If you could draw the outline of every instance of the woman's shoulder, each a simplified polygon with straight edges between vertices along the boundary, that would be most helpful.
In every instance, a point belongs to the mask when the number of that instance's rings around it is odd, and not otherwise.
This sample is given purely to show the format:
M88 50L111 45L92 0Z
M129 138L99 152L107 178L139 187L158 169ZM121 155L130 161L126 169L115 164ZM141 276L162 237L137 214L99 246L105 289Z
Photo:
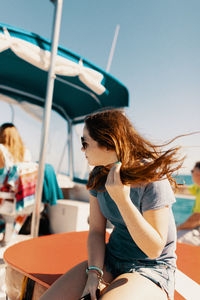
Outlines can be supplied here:
M196 195L196 193L200 191L200 186L196 184L191 184L193 185L189 185L188 188L188 189L191 194Z
M171 206L175 201L175 196L170 184L169 181L164 179L165 180L156 181L149 183L145 186L144 192L141 199L142 203L142 210L144 211L154 209L159 209L169 205Z
M171 189L171 185L168 179L167 178L163 178L163 179L151 182L146 185L146 187L149 187L163 189Z
M162 179L164 180L155 181L147 185L145 189L147 193L152 195L152 197L164 198L168 198L172 200L173 203L175 198L174 192L170 183L168 179Z
M140 185L136 186L132 186L133 191L134 190L137 190L139 192L144 192L150 190L158 190L163 189L161 190L165 189L166 191L166 189L170 190L172 189L171 184L170 184L168 179L162 179L162 180L150 182L150 183L143 184L139 186Z

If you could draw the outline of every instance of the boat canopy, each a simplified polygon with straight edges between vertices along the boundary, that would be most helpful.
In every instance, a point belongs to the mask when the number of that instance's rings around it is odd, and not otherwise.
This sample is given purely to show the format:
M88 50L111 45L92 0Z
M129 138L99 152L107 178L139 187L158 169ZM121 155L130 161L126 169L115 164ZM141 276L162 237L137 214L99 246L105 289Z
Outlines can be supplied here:
M58 112L64 118L72 123L77 123L83 121L84 117L89 114L100 109L113 108L120 108L128 106L128 90L123 84L109 74L92 64L82 57L60 46L58 46L55 68L55 78L52 105L52 109ZM23 106L24 101L42 107L45 107L46 86L48 73L50 65L51 47L51 42L36 34L8 25L0 23L0 94L4 95L3 100L11 98L14 99Z
M34 237L38 236L40 215L40 208L44 174L45 155L47 147L47 142L51 109L57 111L63 118L67 120L69 125L68 156L70 179L74 178L72 135L72 126L83 121L85 116L96 111L111 108L122 108L128 106L128 91L126 87L116 79L109 74L89 62L83 58L58 45L63 0L51 0L55 5L52 35L52 42L51 42L36 34L22 30L12 26L0 23L0 100L10 102L11 98L21 104L25 102L44 108L38 173L36 189L36 197L32 219L31 234Z

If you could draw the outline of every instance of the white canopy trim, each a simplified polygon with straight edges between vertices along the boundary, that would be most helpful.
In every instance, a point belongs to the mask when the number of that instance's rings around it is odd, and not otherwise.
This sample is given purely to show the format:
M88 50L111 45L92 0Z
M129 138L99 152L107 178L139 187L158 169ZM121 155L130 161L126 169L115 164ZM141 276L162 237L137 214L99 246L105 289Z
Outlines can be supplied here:
M7 28L4 28L4 34L0 32L0 53L10 48L17 56L40 69L47 71L49 70L50 62L50 51L42 49L38 46L21 39L10 36L9 32L8 32ZM92 69L84 67L81 59L78 64L68 59L61 56L57 55L55 69L55 74L65 76L71 76L73 77L78 76L81 82L85 84L89 88L98 95L100 95L104 93L106 89L101 83L103 76L102 74Z
M39 106L32 104L28 102L23 101L19 102L12 98L7 96L0 93L0 101L3 101L11 105L16 105L18 106L27 113L37 120L37 121L42 122L43 108Z

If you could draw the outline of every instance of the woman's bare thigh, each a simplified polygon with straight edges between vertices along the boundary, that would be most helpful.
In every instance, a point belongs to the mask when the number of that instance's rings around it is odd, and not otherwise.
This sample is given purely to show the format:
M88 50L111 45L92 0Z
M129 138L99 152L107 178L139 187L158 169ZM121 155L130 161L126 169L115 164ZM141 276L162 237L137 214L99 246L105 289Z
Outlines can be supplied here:
M87 266L87 261L84 261L70 270L70 271L61 276L47 291L40 299L41 300L76 300L80 298L84 289L86 283L87 277L85 270L86 270Z
M88 261L84 261L70 270L59 278L43 295L40 299L41 300L75 300L79 299L82 295L87 280L86 269L88 265ZM107 282L111 282L113 278L111 274L104 269L104 280ZM101 288L105 287L103 284Z
M123 299L130 300L167 300L168 298L166 293L158 286L150 280L136 272L134 273L129 273L123 274L117 277L112 283L105 291L105 293L101 296L100 300L119 300Z

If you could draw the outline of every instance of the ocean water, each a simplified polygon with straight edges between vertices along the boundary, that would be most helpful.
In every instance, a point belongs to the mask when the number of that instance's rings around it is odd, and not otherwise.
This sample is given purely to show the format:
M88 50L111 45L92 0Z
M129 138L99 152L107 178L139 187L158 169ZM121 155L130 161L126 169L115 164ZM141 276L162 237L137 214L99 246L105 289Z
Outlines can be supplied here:
M177 225L182 223L190 216L192 212L192 208L195 200L191 199L182 198L176 197L176 202L173 204L172 209L174 214L175 220L175 221Z
M192 213L192 209L195 200L191 199L176 197L176 201L173 205L172 208L174 215L176 224L180 224L184 222L191 214ZM177 183L179 183L189 185L193 183L192 180L192 176L190 175L179 175L175 177Z

